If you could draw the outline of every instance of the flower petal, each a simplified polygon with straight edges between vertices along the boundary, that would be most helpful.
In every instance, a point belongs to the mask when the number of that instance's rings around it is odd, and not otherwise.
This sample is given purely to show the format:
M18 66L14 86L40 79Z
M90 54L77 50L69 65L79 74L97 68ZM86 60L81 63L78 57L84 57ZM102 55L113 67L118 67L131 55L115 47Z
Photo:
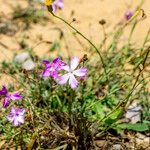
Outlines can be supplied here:
M70 69L68 65L63 66L61 67L63 71L64 70L67 71L68 73Z
M74 89L77 88L78 84L78 82L74 76L75 75L71 74L69 80L69 84L73 90Z
M20 115L24 115L24 114L26 111L26 109L22 108L23 109L19 109L19 113Z
M13 117L10 115L6 117L8 121L13 122L14 118L15 117Z
M21 93L16 92L18 93L14 93L10 94L10 99L15 100L20 100L24 97L19 94Z
M1 91L0 89L0 95L6 96L8 92L7 88L5 87L7 86L3 86L2 89Z
M3 103L3 107L6 108L9 106L9 102L10 98L9 97L5 97Z
M18 122L23 123L24 123L24 116L20 116L17 118Z
M76 68L79 64L80 59L77 57L75 57L71 59L71 63L70 66L71 70L77 69Z
M16 113L16 108L14 107L12 107L10 113L11 115L15 115Z
M14 126L18 126L19 124L17 117L16 119L15 117L13 121L14 125Z
M58 76L58 74L56 70L53 71L52 70L50 74L53 79L56 80Z
M56 12L57 4L58 3L54 2L52 4L52 12L55 13Z
M49 77L50 75L50 68L47 68L43 71L42 76L45 77Z
M47 67L50 67L51 65L49 61L50 60L43 60L43 64Z
M62 70L62 66L63 66L67 65L59 58L61 57L57 57L57 58L53 60L52 66L57 70Z
M64 7L63 0L58 0L58 1L57 5L59 9L62 9Z
M73 71L73 74L77 76L82 77L87 75L87 69L85 68L80 68L80 69Z
M66 74L62 76L60 76L58 80L58 84L62 84L61 85L65 84L68 80L70 76L69 72L68 74Z

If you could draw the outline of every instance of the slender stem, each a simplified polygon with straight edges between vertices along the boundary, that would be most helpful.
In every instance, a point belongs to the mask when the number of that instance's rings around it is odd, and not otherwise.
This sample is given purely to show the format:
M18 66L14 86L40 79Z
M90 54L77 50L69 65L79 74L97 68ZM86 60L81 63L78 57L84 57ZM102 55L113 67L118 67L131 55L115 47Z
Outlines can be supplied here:
M69 120L69 130L71 131L72 130L73 122L73 117L72 108L72 104L74 100L75 95L75 91L71 89L70 94L70 96L68 100L68 106Z
M141 49L141 54L143 50L145 46L145 45L148 41L148 40L150 33L150 27L149 29L143 43L143 45Z
M96 44L94 44L85 36L79 31L69 23L67 21L60 17L50 12L54 17L62 21L75 31L76 31L77 35L78 34L86 40L95 50L99 56L103 67L104 69L105 76L107 80L108 82L109 80L107 75L106 66L104 62L103 58L97 47L94 45Z
M138 22L136 21L135 21L131 29L130 34L128 40L128 47L129 49L131 39L134 32L136 26Z

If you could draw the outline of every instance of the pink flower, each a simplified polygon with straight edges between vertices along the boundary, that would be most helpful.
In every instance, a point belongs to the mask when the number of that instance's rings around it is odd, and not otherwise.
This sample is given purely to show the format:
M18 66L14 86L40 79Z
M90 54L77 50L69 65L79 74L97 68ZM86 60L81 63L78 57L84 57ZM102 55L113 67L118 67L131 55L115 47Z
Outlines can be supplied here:
M66 84L68 80L69 82L69 84L72 89L73 89L77 88L78 84L78 82L76 78L74 78L76 77L74 76L83 77L87 75L87 69L82 67L78 69L75 69L78 67L80 60L79 58L75 57L71 59L71 61L70 66L67 65L63 66L63 69L67 71L67 72L66 74L59 77L58 79L58 83L62 85Z
M131 11L127 11L125 14L125 18L127 21L130 20L134 13Z
M50 76L55 80L58 76L57 70L58 71L62 70L62 67L66 65L58 56L56 59L55 58L51 64L48 60L44 60L43 63L45 64L45 68L42 75L44 77L49 77Z
M64 7L63 0L57 0L53 2L52 5L52 12L55 13L57 8L60 9L62 9Z
M6 87L7 86L3 86L3 87L0 91L0 95L4 97L3 103L3 107L6 108L9 106L10 100L14 100L13 101L17 100L21 100L23 98L20 94L20 93L17 92L13 93L9 93Z
M14 125L15 126L17 126L24 123L24 117L25 109L24 108L22 109L17 108L13 107L12 106L10 113L7 117L8 121L12 122Z

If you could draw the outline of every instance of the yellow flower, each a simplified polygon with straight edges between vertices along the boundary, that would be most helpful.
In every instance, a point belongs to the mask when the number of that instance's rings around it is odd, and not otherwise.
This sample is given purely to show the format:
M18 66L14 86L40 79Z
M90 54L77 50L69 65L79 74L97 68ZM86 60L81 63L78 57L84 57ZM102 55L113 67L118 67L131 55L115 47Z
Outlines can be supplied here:
M47 6L51 6L53 1L54 0L45 0L45 5Z

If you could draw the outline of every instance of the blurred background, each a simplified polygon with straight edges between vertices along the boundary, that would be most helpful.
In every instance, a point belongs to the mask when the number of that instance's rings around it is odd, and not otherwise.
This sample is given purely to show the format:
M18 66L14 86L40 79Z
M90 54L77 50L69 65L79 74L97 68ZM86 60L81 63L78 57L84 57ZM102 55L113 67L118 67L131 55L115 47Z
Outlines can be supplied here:
M76 35L62 22L58 20L48 13L46 9L40 0L0 0L0 59L1 61L12 58L14 54L26 50L30 50L32 49L35 54L39 56L43 56L43 54L54 55L62 55L67 57L72 54L75 55L83 55L88 46L85 40ZM140 0L87 0L68 0L64 0L64 7L62 10L58 10L56 14L64 18L74 26L95 43L98 45L101 43L104 37L104 34L108 34L115 30L116 26L117 26L126 20L124 16L127 11L131 11L133 12L137 9L141 2ZM137 25L132 37L132 43L139 47L142 43L149 29L150 25L150 0L145 0L142 6L143 11L146 15L146 18L140 21ZM129 34L131 30L131 25L126 27L126 31L120 40L120 43L127 41ZM98 22L103 19L106 23L104 29ZM72 22L73 18L77 21Z

